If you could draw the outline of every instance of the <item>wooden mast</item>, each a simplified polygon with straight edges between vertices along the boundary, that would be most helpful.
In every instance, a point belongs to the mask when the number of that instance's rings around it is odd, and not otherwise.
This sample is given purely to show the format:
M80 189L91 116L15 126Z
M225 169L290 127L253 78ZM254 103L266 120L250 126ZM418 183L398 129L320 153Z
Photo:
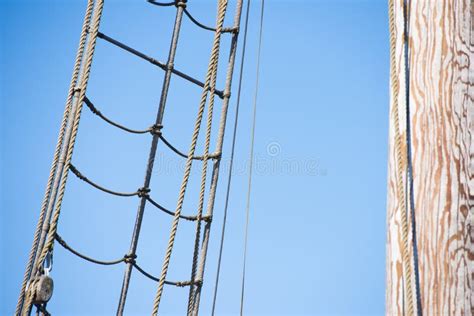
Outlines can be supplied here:
M418 241L420 284L423 315L474 315L474 125L474 43L473 18L474 0L412 0L410 7L410 104L410 113L416 225ZM397 166L394 147L394 107L392 94L390 108L387 225L387 252L386 315L404 315L406 311L403 265L402 261L401 214L396 188L396 170ZM406 138L404 65L403 42L403 0L395 0L396 29L396 71L399 83L400 129ZM410 236L410 251L413 256L412 245Z

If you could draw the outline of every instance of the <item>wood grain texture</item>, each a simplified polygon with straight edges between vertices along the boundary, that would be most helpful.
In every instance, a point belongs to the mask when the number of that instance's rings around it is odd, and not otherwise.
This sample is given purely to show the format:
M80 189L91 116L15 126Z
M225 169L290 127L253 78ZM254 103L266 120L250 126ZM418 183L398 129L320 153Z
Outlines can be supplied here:
M474 315L474 134L474 71L473 66L474 58L472 13L474 6L471 0L413 0L411 4L410 22L411 110L414 192L417 226L422 307L424 315ZM394 150L393 103L391 111L389 140L390 144L388 174L386 315L404 315L404 276L401 255L401 219L396 192L396 164ZM404 67L402 47L403 21L402 0L397 0L395 9L397 24L397 71L400 84L400 115L404 116ZM405 117L400 117L400 130L405 133Z

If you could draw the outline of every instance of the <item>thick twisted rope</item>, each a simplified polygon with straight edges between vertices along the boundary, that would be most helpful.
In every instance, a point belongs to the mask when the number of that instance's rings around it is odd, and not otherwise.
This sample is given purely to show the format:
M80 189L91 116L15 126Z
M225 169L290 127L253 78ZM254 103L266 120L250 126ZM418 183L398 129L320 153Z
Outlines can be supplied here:
M100 21L104 4L103 0L97 0L95 7L94 17L90 29L90 37L87 52L87 56L84 65L84 70L79 87L80 90L78 99L78 103L72 126L71 136L67 150L67 152L64 169L65 169L60 185L54 213L50 223L47 240L41 251L35 267L35 271L40 271L48 253L52 250L56 234L62 203L64 196L68 174L69 166L71 161L78 130L81 112L91 68ZM31 304L34 297L34 291L29 290L26 296L25 302L26 308L23 309L23 314L28 315L30 310ZM30 289L35 286L33 281L30 285Z
M216 70L215 68L212 76L211 93L207 116L207 124L205 140L205 145L203 159L201 180L199 197L196 227L196 233L192 264L191 279L192 283L195 279L196 271L198 260L200 242L201 228L201 220L203 213L205 192L207 176L208 163L210 145L212 124L212 120L214 105L214 98L212 92L214 90L216 82ZM192 310L192 306L194 305L193 300L194 286L190 287L188 302L188 316Z
M403 138L400 131L399 108L403 105L399 103L399 86L396 57L396 49L397 35L395 15L395 0L389 0L389 20L390 42L390 63L393 112L393 121L395 132L395 150L396 158L397 196L402 223L402 241L401 245L402 259L404 270L405 295L404 300L407 304L407 315L415 315L414 307L413 284L413 278L409 245L409 222L406 210L406 199L404 185L404 172L407 167L406 157L403 152Z
M243 41L242 54L240 62L240 70L238 83L237 96L234 120L229 169L227 180L227 186L226 190L223 216L218 258L216 276L214 284L214 291L212 305L211 315L214 316L216 307L220 274L224 245L227 218L231 187L233 170L233 164L236 144L239 113L244 70L246 48L247 44L248 25L250 9L250 0L247 0L247 5L245 17L245 21Z
M29 257L22 284L16 308L15 315L19 315L21 312L24 300L26 287L27 283L30 278L35 258L37 253L41 230L45 218L46 208L51 195L51 191L57 167L62 146L63 146L64 136L71 108L74 91L74 88L77 82L84 51L87 35L87 30L90 22L94 1L95 0L88 0L87 6L78 47L68 94L61 124L57 143L50 172L44 197L42 202L39 219L36 227L32 246L30 252Z
M242 0L238 0L235 9L234 24L233 28L237 31L233 33L228 62L227 73L225 81L225 86L226 96L223 100L221 114L217 136L215 152L222 153L224 136L225 132L227 115L229 106L230 95L234 66L236 57L238 38L240 27L240 21L242 9ZM203 235L200 254L199 265L197 270L196 279L201 281L200 283L196 283L193 301L194 299L194 305L192 313L193 316L197 316L199 311L199 307L202 288L202 281L203 280L209 241L210 238L211 220L205 224ZM213 168L207 206L206 217L212 217L214 207L217 185L219 177L220 164L221 160L217 159L213 161Z
M181 212L192 165L192 160L196 147L207 98L209 88L215 87L215 85L217 74L217 68L219 53L221 34L223 26L227 4L227 0L220 0L218 7L216 32L214 38L209 65L201 98L198 112L189 152L185 167L185 171L183 177L174 218L172 224L169 240L165 255L161 275L153 305L152 315L157 315L164 287L164 282L167 274L179 221L179 216ZM211 93L210 98L210 102L213 102L214 93Z

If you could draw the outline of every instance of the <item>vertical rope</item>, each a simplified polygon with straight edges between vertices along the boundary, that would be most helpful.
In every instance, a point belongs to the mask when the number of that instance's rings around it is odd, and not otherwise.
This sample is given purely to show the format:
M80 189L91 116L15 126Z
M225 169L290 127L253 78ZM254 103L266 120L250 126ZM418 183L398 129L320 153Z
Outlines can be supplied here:
M176 15L168 57L167 65L162 87L158 111L155 123L155 126L161 126L163 119L172 72L174 65L174 61L177 49L178 41L181 27L183 12L186 5L186 1L179 1L175 3L177 7ZM143 218L144 211L147 199L145 194L140 200L131 242L129 253L130 256L135 256ZM145 188L149 188L152 175L156 152L160 136L157 132L153 136L147 164L145 178L143 186ZM117 313L117 315L123 315L127 295L130 279L133 267L133 261L129 261L127 265L122 286Z
M20 315L22 310L25 294L26 286L30 278L39 243L41 230L44 222L46 210L51 193L53 182L58 164L60 153L63 146L65 132L71 108L74 90L78 78L87 36L87 29L90 22L94 0L88 0L87 6L79 42L79 46L77 51L71 80L65 107L59 133L58 139L48 180L47 185L41 207L39 219L36 227L27 265L25 271L15 312L15 315Z
M420 284L418 251L416 227L415 202L414 199L413 171L412 164L411 137L411 126L410 103L410 67L409 48L410 8L409 9L410 3L406 0L403 3L404 27L404 42L405 82L406 117L406 138L407 172L406 177L407 181L406 186L409 186L406 190L408 193L408 197L411 219L411 229L413 253L414 274L417 315L422 316L422 310Z
M246 11L243 43L238 86L235 114L233 132L228 177L225 200L224 212L222 224L222 228L220 242L216 276L214 287L211 316L214 316L216 306L218 289L221 266L224 244L225 233L228 208L230 197L230 193L233 169L233 163L235 151L236 140L238 123L240 103L242 86L244 69L246 46L247 40L248 26L250 7L250 0L247 0L247 7Z
M257 104L258 90L259 86L260 64L263 29L264 14L265 0L262 0L261 3L260 25L259 34L259 39L257 55L256 74L256 79L254 96L253 105L253 114L251 136L251 142L249 158L250 162L249 165L248 188L247 192L246 205L246 217L244 237L243 267L242 272L241 294L240 309L240 315L243 316L244 302L245 289L246 267L247 254L248 242L248 234L250 211L250 203L252 184L253 163L254 157L254 150L255 132L256 124Z
M406 198L404 190L404 172L407 167L406 155L403 154L403 141L400 129L399 108L401 105L399 102L399 86L396 57L396 47L397 35L395 15L395 0L389 0L389 20L390 42L391 85L392 89L393 121L395 132L395 146L397 181L397 198L399 205L399 210L402 222L402 240L401 247L402 259L404 270L404 280L405 288L403 301L407 303L407 315L415 315L414 306L412 271L409 244L409 234Z
M196 232L191 275L191 281L192 283L190 287L188 299L188 315L191 314L194 304L193 294L195 289L194 283L198 261L201 231L202 219L204 204L204 200L207 177L208 162L210 145L212 126L212 120L214 105L214 95L217 73L217 67L215 67L212 74L213 80L210 89L211 96L208 108L207 119L207 124L204 149L201 180L196 225Z
M157 315L165 281L168 270L177 230L179 222L179 219L184 201L185 194L190 174L195 150L197 143L200 128L207 100L207 96L210 89L214 89L216 78L221 35L227 6L227 0L219 0L217 17L216 30L208 69L201 99L193 133L189 152L185 167L182 184L180 190L176 209L172 224L168 245L166 251L159 283L153 306L152 315ZM210 103L214 103L214 93L210 93Z
M233 29L235 30L232 37L226 77L225 82L224 96L223 100L215 151L217 153L222 153L224 135L229 104L233 73L236 56L239 31L242 8L242 0L238 0L236 6L236 12L234 16L234 24ZM205 225L202 239L202 243L199 257L200 257L196 275L196 280L200 281L194 285L193 309L192 314L193 316L197 316L199 312L199 307L202 288L206 260L212 222L208 221ZM215 200L217 186L219 175L221 156L219 155L213 162L213 168L207 206L206 217L212 218Z
M87 55L85 62L83 75L79 89L79 94L77 107L72 126L71 136L67 150L66 159L64 165L65 170L62 178L57 199L54 213L49 228L47 240L41 251L37 262L34 268L36 272L40 271L48 252L52 251L63 199L65 191L69 167L73 151L78 130L81 112L88 81L95 48L96 40L104 3L103 0L97 0L95 8L94 17L91 26L90 35L90 39L88 44ZM30 285L30 287L26 295L25 302L26 308L23 308L23 315L29 315L34 294L33 287L34 280Z

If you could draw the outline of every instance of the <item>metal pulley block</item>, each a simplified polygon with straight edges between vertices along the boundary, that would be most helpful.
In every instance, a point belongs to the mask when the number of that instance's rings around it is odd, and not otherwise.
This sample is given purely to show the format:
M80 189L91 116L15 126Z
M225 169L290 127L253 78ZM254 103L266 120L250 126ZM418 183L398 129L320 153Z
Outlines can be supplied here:
M32 290L34 291L33 304L43 304L48 302L51 298L53 293L54 283L52 278L48 275L42 275L38 277L37 278L32 284L34 287Z

